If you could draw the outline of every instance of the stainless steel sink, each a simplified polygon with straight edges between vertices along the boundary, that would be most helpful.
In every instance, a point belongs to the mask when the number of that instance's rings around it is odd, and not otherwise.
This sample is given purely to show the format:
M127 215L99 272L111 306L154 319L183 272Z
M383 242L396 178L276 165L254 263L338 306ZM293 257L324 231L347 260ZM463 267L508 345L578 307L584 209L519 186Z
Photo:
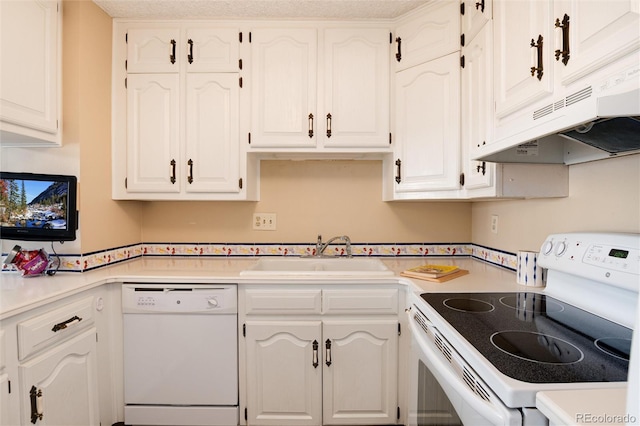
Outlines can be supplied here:
M365 258L327 257L261 257L257 263L248 269L240 272L240 276L262 276L267 275L272 276L276 275L289 276L303 275L320 276L391 276L395 273L388 269L379 259Z

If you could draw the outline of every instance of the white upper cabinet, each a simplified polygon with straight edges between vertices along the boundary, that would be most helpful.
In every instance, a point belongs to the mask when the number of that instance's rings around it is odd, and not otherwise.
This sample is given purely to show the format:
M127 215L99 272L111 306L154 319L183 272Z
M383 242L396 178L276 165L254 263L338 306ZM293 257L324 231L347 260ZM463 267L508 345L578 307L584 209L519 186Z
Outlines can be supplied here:
M390 32L384 29L358 28L256 28L252 30L251 115L250 148L389 148L389 66Z
M318 128L323 130L324 145L328 147L389 147L389 58L390 32L383 29L343 29L331 28L324 31L324 87L322 91L324 98L322 114Z
M240 95L241 85L239 49L239 29L232 27L203 27L180 24L146 24L118 25L114 39L126 40L126 46L117 45L115 50L126 62L126 72L114 64L114 162L113 193L115 199L245 199L247 192L243 187L243 167L247 166L240 154ZM117 79L126 79L126 85Z
M493 5L494 20L495 84L495 111L497 119L503 117L553 93L553 28L551 24L553 9L553 0L520 1L494 0Z
M566 61L566 66L560 67L560 78L563 85L567 85L591 73L640 48L640 4L636 0L592 1L567 0L556 2L554 18L558 24L554 24L555 40L554 52L559 51L556 55L558 61ZM563 54L563 29L566 24L567 28L564 32L568 34L568 43L564 45L569 50Z
M467 42L472 41L484 26L484 25L492 20L493 12L493 0L463 0L460 5L461 23L461 28L464 41ZM462 41L461 44L465 45Z
M251 108L251 132L250 141L251 147L315 147L317 132L315 128L318 120L317 103L317 30L313 28L297 28L283 29L261 28L252 30L251 53L252 64L251 81L252 85Z
M426 192L458 189L460 168L460 54L456 52L446 56L400 72L396 74L396 111L395 126L396 130L395 163L395 188L396 198L411 197L413 195L398 195L404 193L417 193L416 197L437 195L419 194Z
M411 17L401 22L396 29L394 42L395 46L395 70L400 71L446 55L460 49L460 4L456 1L435 2Z
M3 146L16 146L59 145L61 141L61 132L59 126L61 110L61 77L60 73L61 55L60 39L61 19L60 2L51 0L40 1L26 0L22 1L0 1L0 37L2 57L0 64L0 140Z

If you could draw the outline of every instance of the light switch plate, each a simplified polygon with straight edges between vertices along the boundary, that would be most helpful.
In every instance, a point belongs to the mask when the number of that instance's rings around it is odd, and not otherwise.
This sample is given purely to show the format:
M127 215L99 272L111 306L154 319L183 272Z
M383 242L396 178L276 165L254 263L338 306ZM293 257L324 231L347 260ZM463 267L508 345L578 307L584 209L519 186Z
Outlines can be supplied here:
M272 231L276 230L276 213L253 213L253 230L259 230Z

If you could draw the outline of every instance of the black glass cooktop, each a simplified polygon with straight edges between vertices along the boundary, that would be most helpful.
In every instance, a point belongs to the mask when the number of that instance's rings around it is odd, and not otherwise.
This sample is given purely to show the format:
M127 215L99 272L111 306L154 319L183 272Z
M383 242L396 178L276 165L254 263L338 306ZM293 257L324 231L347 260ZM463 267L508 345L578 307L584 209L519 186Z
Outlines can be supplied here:
M522 292L518 293L425 293L420 296L432 307L502 373L517 380L534 383L614 382L626 381L628 368L632 334L632 330L553 298L537 293Z

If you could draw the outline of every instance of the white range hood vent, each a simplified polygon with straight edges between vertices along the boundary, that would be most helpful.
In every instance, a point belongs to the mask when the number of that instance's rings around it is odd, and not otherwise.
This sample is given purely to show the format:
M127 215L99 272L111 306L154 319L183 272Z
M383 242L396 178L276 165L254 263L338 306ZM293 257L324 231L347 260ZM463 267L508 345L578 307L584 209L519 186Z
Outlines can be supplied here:
M502 163L556 163L573 164L629 154L640 153L640 89L608 96L596 96L590 86L534 111L531 116L534 122L544 118L548 120L504 141L500 141L496 144L495 151L478 158L478 160Z

